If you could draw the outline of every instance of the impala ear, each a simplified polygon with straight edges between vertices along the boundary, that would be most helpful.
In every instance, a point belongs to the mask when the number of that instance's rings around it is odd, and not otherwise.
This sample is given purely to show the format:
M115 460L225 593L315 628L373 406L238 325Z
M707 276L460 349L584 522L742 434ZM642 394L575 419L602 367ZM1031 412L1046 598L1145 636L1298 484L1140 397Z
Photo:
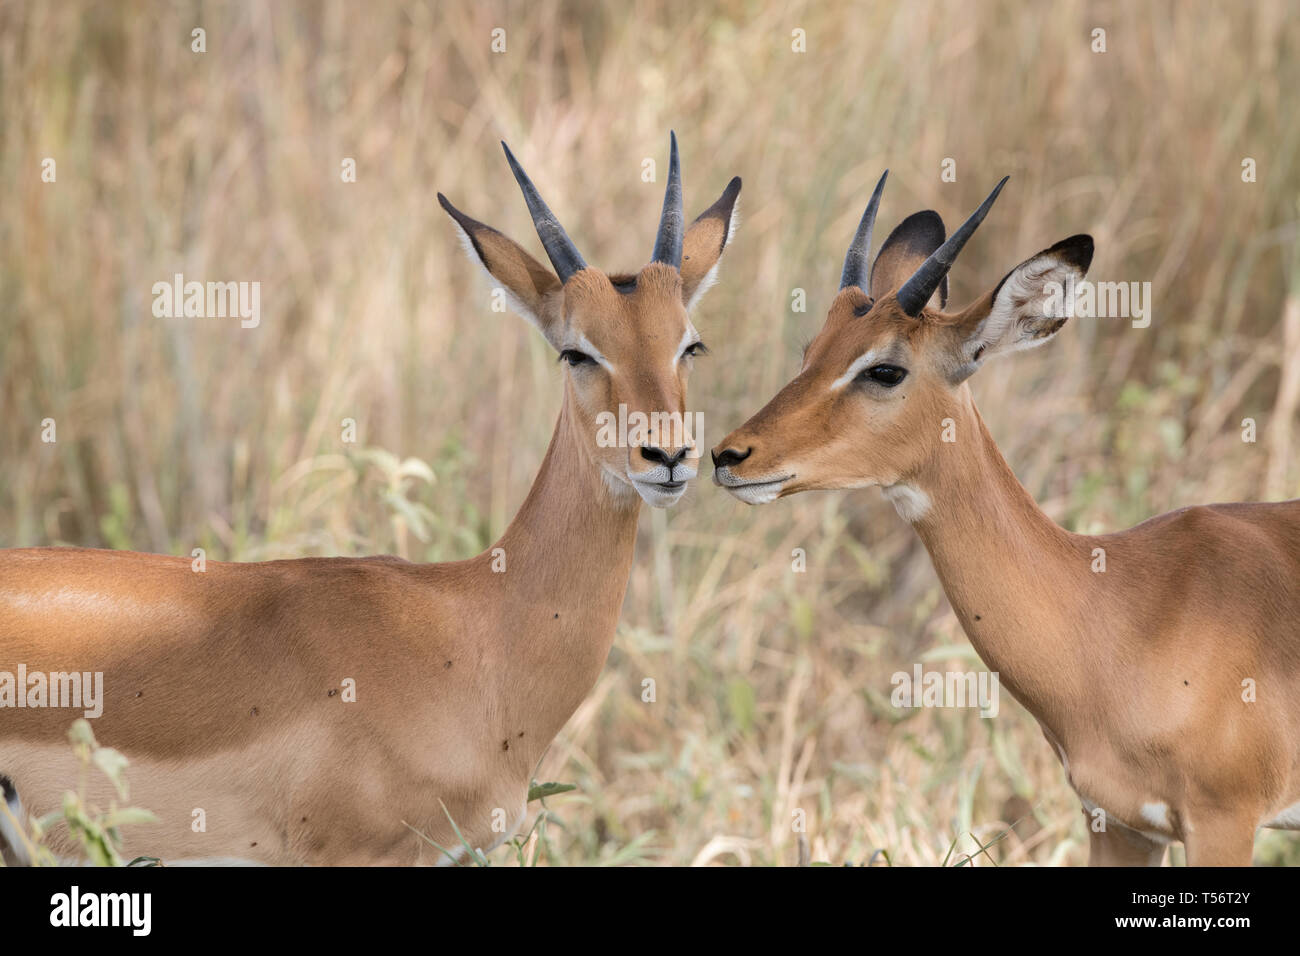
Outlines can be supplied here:
M563 297L562 286L557 276L525 251L522 247L496 229L468 217L453 206L440 192L437 197L442 207L454 220L467 254L487 272L494 283L503 287L510 307L537 328L554 348L560 349L560 334L563 322Z
M870 285L872 296L878 300L900 288L944 241L946 237L944 224L939 214L931 209L911 214L894 229L881 247L871 271ZM945 275L929 304L942 308L946 303L948 292L947 279Z
M1094 252L1093 239L1087 235L1076 235L1061 241L1018 265L993 289L961 314L951 326L955 356L951 378L954 384L965 379L992 356L1035 347L1044 343L1061 329L1072 313L1072 296L1077 282L1084 278Z
M683 298L689 312L716 280L717 269L723 251L730 241L737 223L736 203L742 184L740 177L735 177L730 182L719 199L696 219L687 230L683 242L683 256L680 273L682 281Z

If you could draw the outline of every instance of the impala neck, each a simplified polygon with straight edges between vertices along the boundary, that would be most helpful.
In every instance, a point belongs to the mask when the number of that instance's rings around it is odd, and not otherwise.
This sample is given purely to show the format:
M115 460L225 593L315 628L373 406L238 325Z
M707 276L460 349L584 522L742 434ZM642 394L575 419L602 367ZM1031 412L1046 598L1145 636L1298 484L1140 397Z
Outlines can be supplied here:
M974 404L968 386L961 387L953 414L957 441L941 444L909 484L929 498L928 507L915 506L911 519L925 545L957 617L982 660L1016 698L1049 727L1060 726L1083 691L1105 628L1095 609L1081 606L1091 586L1088 548L1078 538L1056 525L1036 504L1001 455ZM900 512L907 516L906 503L899 503Z
M489 561L496 548L504 549L506 570L501 579L498 631L506 645L507 708L516 721L533 729L526 739L538 746L547 745L592 688L609 654L629 577L641 500L632 488L607 482L590 451L592 436L585 434L572 411L574 399L567 393L546 457L524 503L502 537L483 559Z

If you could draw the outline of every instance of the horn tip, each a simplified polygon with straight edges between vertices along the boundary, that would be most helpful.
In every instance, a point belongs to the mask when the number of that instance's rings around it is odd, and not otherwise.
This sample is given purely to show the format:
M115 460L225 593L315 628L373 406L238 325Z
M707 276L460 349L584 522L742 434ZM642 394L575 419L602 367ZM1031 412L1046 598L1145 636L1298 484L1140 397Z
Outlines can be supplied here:
M524 191L526 198L531 186L531 182L508 145L502 139L501 143L509 166L516 181Z
M974 214L982 220L983 216L982 214L987 211L998 197L1006 184L1009 180L1011 176L1007 175L1002 178L992 190L979 210Z
M882 193L889 173L887 168L882 174L873 192L872 200L877 200Z

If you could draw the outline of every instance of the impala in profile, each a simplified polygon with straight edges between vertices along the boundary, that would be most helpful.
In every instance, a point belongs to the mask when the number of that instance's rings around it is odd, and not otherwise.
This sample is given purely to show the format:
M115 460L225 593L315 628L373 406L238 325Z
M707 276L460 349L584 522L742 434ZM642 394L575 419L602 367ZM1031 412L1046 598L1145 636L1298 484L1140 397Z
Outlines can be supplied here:
M187 558L61 547L0 551L0 670L103 672L103 715L93 724L98 739L130 758L131 803L152 810L159 822L129 828L128 851L173 861L235 859L275 864L398 864L448 861L413 830L444 847L460 846L449 816L472 847L491 848L521 824L532 774L547 747L592 686L608 655L629 576L641 501L660 508L677 502L696 473L697 452L663 439L654 425L635 448L598 444L596 417L621 405L644 414L686 412L687 378L702 343L688 313L710 282L731 233L739 178L687 230L684 223L676 137L652 261L635 274L610 275L588 266L507 147L506 154L553 269L546 268L504 234L462 213L439 194L468 251L563 359L563 404L544 462L522 507L494 548L471 560L427 566L391 557L313 558L255 563L212 563L196 574ZM55 808L78 777L66 737L73 711L29 708L0 710L0 780L8 806L41 815ZM348 678L355 682L355 703L336 692ZM207 830L191 828L201 808ZM108 792L90 793L107 807Z
M1091 237L1076 234L1027 259L966 308L947 312L947 273L1006 180L950 238L932 210L909 216L891 233L869 271L867 250L885 177L881 177L845 261L841 284L823 328L807 348L799 373L768 404L714 449L715 481L741 500L757 505L806 490L878 486L922 538L962 627L986 664L1038 721L1084 807L1090 828L1090 864L1160 864L1168 842L1183 841L1189 865L1249 865L1257 827L1300 828L1300 501L1192 506L1156 517L1129 530L1097 536L1065 532L1042 512L1006 464L975 406L967 380L993 357L1043 344L1067 322L1048 302L1085 273L1094 253Z

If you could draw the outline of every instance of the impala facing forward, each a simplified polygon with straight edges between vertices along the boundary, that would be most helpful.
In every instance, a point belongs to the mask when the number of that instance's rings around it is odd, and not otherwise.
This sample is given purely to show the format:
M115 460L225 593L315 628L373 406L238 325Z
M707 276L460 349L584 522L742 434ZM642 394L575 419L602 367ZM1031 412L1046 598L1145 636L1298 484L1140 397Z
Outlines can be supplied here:
M696 474L696 455L652 432L639 446L611 448L597 442L596 416L624 405L643 414L685 413L687 377L701 342L687 312L706 288L729 238L739 179L688 229L684 228L676 137L653 260L635 275L611 276L588 266L507 148L507 155L554 271L547 269L506 236L438 199L457 224L468 252L564 359L564 399L548 452L524 505L494 548L469 561L425 566L390 557L215 563L195 574L188 559L126 552L44 548L0 552L0 670L104 672L103 716L93 723L97 738L130 758L131 804L153 810L159 822L128 828L126 855L148 854L168 860L232 858L278 864L447 862L413 830L446 847L459 847L449 815L473 847L490 848L507 838L524 818L529 781L543 752L591 688L609 652L629 575L640 504L671 506ZM77 711L29 708L0 711L0 781L8 805L40 815L55 808L78 777L65 734ZM355 703L337 692L347 678L355 682ZM110 796L102 790L90 796L106 808ZM201 809L207 830L191 828Z
M946 276L957 254L987 213L1003 183L946 242L942 220L931 210L908 217L892 232L868 274L867 254L883 176L846 258L840 290L795 379L713 451L716 483L753 505L805 490L878 486L924 541L959 621L983 660L1038 721L1086 809L1093 864L1159 864L1169 841L1182 840L1191 865L1250 864L1256 827L1300 828L1300 501L1190 507L1159 516L1127 531L1097 536L1074 535L1058 527L1038 508L1001 456L976 409L966 380L992 357L1043 344L1066 323L1048 304L1071 277L1081 280L1094 252L1090 236L1072 236L1033 256L964 310L946 312Z

